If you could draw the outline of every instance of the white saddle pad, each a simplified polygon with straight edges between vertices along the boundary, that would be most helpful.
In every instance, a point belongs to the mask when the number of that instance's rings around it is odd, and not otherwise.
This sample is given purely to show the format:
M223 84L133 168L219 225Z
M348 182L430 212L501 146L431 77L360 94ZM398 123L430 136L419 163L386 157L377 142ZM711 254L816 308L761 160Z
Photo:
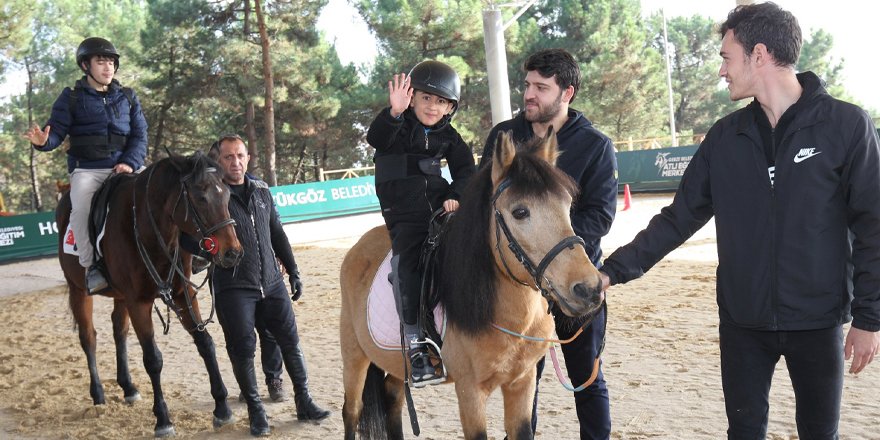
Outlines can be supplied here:
M388 278L391 271L391 260L392 254L390 251L378 268L373 280L367 302L367 321L370 334L375 344L380 348L386 350L401 350L400 323L395 304L392 285ZM446 326L445 312L439 304L433 311L436 327L441 335L441 339L445 336Z

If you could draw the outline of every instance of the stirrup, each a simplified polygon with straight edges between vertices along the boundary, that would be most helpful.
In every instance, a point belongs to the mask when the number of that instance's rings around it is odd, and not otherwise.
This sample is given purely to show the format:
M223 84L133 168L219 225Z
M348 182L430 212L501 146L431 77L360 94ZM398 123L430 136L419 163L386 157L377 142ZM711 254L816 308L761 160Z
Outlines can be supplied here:
M447 374L444 364L438 354L439 365L435 366L431 361L432 357L428 345L432 346L436 353L440 353L439 347L431 340L427 338L423 340L414 341L414 346L407 352L410 364L409 382L415 388L421 388L427 385L435 385L446 381ZM440 369L440 374L437 373Z

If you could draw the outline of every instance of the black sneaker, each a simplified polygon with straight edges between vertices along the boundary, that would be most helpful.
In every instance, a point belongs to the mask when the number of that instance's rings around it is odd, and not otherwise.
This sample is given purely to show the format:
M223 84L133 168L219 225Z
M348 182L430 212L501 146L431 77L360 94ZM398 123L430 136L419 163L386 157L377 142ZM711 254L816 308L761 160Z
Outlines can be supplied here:
M283 385L282 379L279 378L267 381L267 386L269 393L270 399L274 402L282 402L287 399L287 395Z
M89 295L93 295L107 289L109 285L105 277L101 271L97 266L93 265L87 270L86 277L86 281Z
M446 379L440 374L438 374L438 370L431 361L431 356L426 346L423 345L412 348L408 353L410 359L411 367L410 382L413 387L418 388L443 382Z

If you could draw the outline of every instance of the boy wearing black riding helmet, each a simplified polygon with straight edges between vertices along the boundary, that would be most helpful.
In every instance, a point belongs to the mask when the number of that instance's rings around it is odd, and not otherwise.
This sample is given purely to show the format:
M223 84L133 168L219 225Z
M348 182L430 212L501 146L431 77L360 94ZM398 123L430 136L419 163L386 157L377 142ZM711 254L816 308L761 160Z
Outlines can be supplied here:
M73 89L65 88L53 104L50 119L42 129L35 124L24 135L38 151L50 151L58 147L69 134L68 164L72 208L70 222L76 241L80 264L86 269L86 283L91 295L108 287L107 279L95 265L94 249L90 242L88 221L93 195L111 173L130 173L142 167L146 156L147 125L139 102L131 89L122 87L114 76L119 67L119 53L107 39L92 37L82 41L76 52L76 62L85 75L78 81Z
M422 245L427 236L430 218L433 212L442 208L448 213L458 209L458 200L467 179L474 174L476 168L471 149L451 125L451 120L458 107L460 84L458 75L451 67L438 61L428 60L418 64L407 74L396 74L388 84L390 107L383 109L370 125L367 135L367 142L375 148L376 188L383 216L392 240L392 269L395 276L395 294L410 362L410 381L413 386L420 387L442 381L443 377L431 363L424 335L418 324L420 300L421 279L418 266ZM441 176L440 162L446 159L453 180L451 184Z

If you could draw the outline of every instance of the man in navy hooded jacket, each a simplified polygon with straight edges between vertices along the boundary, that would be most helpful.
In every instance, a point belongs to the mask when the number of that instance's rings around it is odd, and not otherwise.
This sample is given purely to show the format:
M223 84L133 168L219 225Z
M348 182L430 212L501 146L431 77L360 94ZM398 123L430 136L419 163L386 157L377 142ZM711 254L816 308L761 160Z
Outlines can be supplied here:
M549 49L534 53L525 61L524 108L516 117L495 126L488 135L480 166L485 166L491 159L498 134L503 131L511 131L514 140L521 143L535 136L545 136L551 125L556 133L560 154L557 165L578 183L580 193L571 210L571 222L575 233L584 240L587 253L593 264L599 267L601 257L600 240L609 231L616 212L616 198L618 186L616 157L611 140L597 129L579 112L568 107L579 89L580 71L577 63L569 53L560 49ZM588 387L574 394L582 439L607 439L610 435L610 417L608 393L600 364L596 364L600 370L595 381ZM604 341L605 313L603 308L589 323L582 334L572 342L562 346L567 369L574 387L583 384L589 378ZM552 304L557 334L560 339L569 339L591 317L569 318ZM533 432L537 425L537 387L532 424ZM537 377L541 376L544 364L542 359L538 365Z

